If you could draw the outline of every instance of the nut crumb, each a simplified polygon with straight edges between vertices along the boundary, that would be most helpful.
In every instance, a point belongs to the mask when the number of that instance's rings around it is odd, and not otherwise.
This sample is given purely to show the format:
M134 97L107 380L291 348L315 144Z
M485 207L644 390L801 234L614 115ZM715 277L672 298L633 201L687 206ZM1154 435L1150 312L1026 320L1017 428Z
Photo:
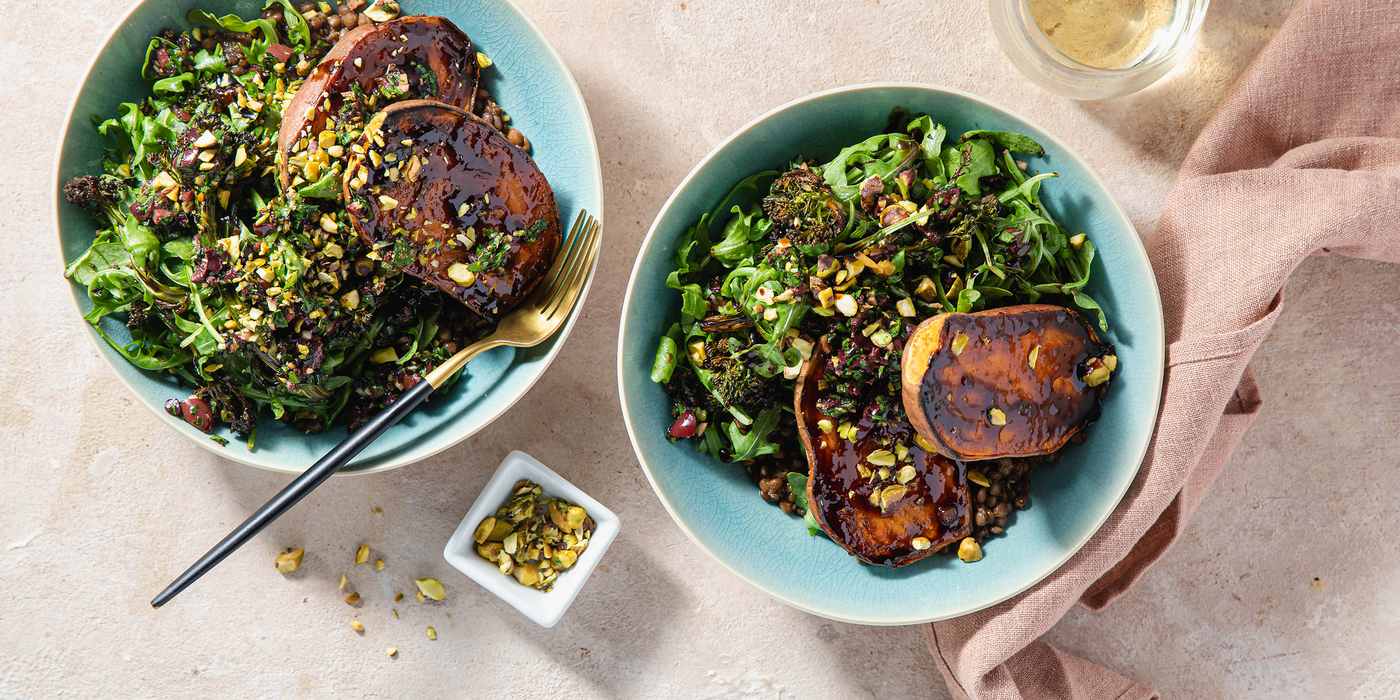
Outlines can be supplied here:
M296 549L296 550L278 554L275 559L275 566L278 571L282 573L291 573L297 571L303 559L304 549Z
M384 560L380 559L375 562L375 568L378 570L383 570L385 567Z
M420 600L422 600L421 596L426 596L436 600L442 600L445 596L445 590L440 581L434 578L414 580L420 592Z
M388 656L392 657L396 656L397 652L397 647L390 647L386 650L388 655Z

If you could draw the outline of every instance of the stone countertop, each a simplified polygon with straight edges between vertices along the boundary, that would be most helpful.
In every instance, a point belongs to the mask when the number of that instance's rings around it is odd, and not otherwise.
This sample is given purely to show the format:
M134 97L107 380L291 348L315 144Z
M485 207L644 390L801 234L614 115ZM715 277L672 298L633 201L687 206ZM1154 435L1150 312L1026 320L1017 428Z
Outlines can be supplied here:
M1216 0L1189 63L1139 95L1102 103L1075 103L1038 90L1002 58L980 2L874 0L734 3L523 0L521 4L565 57L589 102L604 164L608 242L584 316L556 362L533 391L496 424L435 458L387 474L334 479L164 610L151 610L149 598L288 479L223 460L176 436L132 400L82 337L51 236L51 155L74 84L126 0L56 0L0 6L0 163L0 301L9 309L0 328L0 589L0 697L460 697L947 697L918 627L874 628L835 623L786 608L732 577L687 541L650 491L626 438L616 397L615 336L625 281L641 239L667 194L711 147L757 114L812 91L871 80L921 81L955 86L1012 107L1063 138L1098 170L1144 236L1150 233L1179 163L1216 104L1286 16L1291 0ZM1062 647L1176 697L1394 697L1400 694L1400 521L1390 516L1399 484L1398 345L1394 343L1400 276L1380 263L1321 257L1305 263L1289 285L1285 311L1255 362L1266 405L1180 542L1129 594L1100 615L1074 611L1047 636ZM541 629L446 565L439 551L499 460L513 448L527 451L620 513L626 527L589 584L556 629ZM426 575L442 579L449 596L437 605L392 598ZM273 555L288 545L307 548L301 571L284 577L272 568ZM362 541L388 565L382 572L350 561ZM343 571L365 602L351 609L336 588Z

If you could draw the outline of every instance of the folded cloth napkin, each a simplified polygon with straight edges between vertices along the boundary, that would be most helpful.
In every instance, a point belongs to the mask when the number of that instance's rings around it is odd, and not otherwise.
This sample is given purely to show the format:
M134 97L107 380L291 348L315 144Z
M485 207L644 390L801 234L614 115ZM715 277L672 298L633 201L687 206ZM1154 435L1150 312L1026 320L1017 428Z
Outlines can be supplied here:
M1075 604L1098 611L1124 592L1175 541L1262 404L1248 363L1280 312L1284 281L1307 254L1330 253L1400 262L1400 57L1400 2L1365 0L1304 0L1239 81L1190 150L1148 248L1163 299L1168 347L1164 397L1155 436L1131 489L1103 527L1066 565L1023 594L981 612L926 626L927 643L955 698L990 699L1097 698L1154 698L1155 691L1036 640Z

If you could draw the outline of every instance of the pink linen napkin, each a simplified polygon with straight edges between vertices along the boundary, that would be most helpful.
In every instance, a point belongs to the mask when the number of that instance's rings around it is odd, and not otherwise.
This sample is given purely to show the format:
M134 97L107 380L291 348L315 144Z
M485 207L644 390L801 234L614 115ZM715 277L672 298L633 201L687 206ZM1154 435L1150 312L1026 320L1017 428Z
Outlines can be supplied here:
M1284 281L1306 255L1331 252L1400 263L1400 49L1400 3L1359 0L1304 0L1232 90L1190 151L1148 248L1163 299L1168 347L1164 397L1154 440L1130 490L1102 529L1066 565L1023 594L981 612L926 626L927 643L954 696L979 700L1155 698L1155 691L1036 640L1076 603L1097 612L1126 590L1175 541L1262 404L1249 362L1280 311Z

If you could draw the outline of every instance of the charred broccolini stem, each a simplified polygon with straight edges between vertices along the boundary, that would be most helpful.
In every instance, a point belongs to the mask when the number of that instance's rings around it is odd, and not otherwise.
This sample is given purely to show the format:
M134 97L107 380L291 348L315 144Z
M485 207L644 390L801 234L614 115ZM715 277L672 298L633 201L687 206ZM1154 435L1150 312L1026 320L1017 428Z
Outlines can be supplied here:
M844 231L847 223L847 213L832 191L817 174L804 165L784 173L771 186L769 196L762 201L763 212L773 223L774 239L787 238L797 245L811 245L831 242Z

